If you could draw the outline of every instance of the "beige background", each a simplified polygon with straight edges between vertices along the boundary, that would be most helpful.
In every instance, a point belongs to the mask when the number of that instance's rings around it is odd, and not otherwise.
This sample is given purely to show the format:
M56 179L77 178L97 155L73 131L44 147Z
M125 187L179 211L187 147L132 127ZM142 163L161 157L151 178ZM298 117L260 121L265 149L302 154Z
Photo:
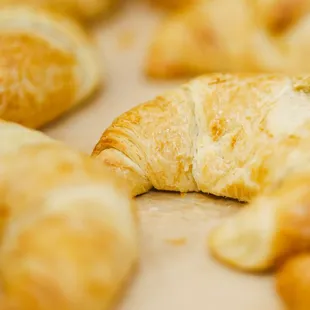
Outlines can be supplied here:
M140 229L142 258L141 265L130 286L123 301L118 307L118 310L267 310L280 310L282 306L274 292L273 277L241 274L226 268L211 259L207 252L206 241L208 230L222 218L238 210L239 206L235 202L216 199L200 194L192 194L184 195L152 192L137 199L139 209L141 225ZM90 153L102 132L111 122L119 114L177 84L177 82L152 82L145 79L142 69L146 48L160 16L149 8L137 4L128 6L119 14L106 23L97 26L94 33L102 55L102 65L107 76L105 88L97 97L43 130L53 137L83 151Z

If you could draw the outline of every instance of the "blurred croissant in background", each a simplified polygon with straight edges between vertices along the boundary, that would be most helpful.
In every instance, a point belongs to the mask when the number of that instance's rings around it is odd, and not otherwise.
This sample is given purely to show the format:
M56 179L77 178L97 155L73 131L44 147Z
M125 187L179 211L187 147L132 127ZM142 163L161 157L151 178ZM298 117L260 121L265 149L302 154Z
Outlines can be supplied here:
M21 4L25 5L29 5L59 12L68 15L77 19L81 21L89 21L95 19L102 14L106 13L112 8L113 4L117 2L117 0L0 0L0 7L3 5L17 5Z
M243 0L200 0L193 4L173 13L160 26L149 50L146 63L146 72L149 76L159 78L171 78L197 75L209 72L270 72L303 73L310 70L310 65L308 58L310 51L310 0L255 0L251 1Z
M48 12L26 6L3 7L0 12L0 118L6 120L18 123L28 127L35 128L40 127L55 119L87 98L101 85L101 75L98 64L96 50L87 34L79 25L65 17L57 16Z

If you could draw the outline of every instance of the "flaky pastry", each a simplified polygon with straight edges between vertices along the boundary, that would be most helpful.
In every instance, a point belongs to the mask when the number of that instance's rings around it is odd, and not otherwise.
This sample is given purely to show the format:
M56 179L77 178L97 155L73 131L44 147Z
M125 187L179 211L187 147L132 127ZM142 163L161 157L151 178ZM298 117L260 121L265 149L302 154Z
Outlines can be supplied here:
M149 49L146 61L146 72L149 76L157 78L171 78L196 75L211 72L263 72L272 73L276 72L300 74L309 72L310 66L307 60L310 48L310 42L308 35L310 28L310 0L255 0L251 1L245 0L202 0L173 14L164 21L157 31Z
M39 127L53 120L84 100L94 92L101 83L101 74L97 59L98 59L96 50L87 34L74 22L64 17L48 13L42 10L34 10L26 6L0 8L0 78L1 82L0 93L0 118L34 128Z
M140 105L118 117L105 131L93 151L93 156L128 181L133 196L147 192L153 187L159 190L186 192L199 191L251 203L235 216L229 218L213 230L209 242L211 252L222 261L241 269L249 271L261 271L277 267L289 257L306 249L310 244L309 232L310 222L309 195L310 171L310 103L309 99L310 83L310 76L288 76L281 74L210 74L193 80L150 101Z
M57 309L76 310L98 310L109 309L130 275L137 261L137 245L136 218L128 190L125 184L100 164L86 155L76 152L38 132L28 129L16 124L0 121L0 165L1 175L0 179L1 207L0 231L1 235L0 254L0 308L4 310L53 310Z

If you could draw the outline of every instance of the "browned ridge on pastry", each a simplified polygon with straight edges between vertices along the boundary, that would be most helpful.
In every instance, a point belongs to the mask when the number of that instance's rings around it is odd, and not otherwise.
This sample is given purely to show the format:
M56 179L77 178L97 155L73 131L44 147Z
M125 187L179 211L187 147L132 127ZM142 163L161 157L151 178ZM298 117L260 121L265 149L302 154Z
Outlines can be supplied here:
M0 207L0 231L1 235L0 250L0 310L105 310L111 307L137 262L138 256L136 221L133 203L126 185L112 173L96 161L83 154L76 152L38 132L28 129L16 124L0 121L0 168L1 172L0 187L1 196Z
M11 5L26 5L31 6L35 8L41 8L56 12L65 14L78 20L79 21L91 21L98 18L101 15L109 12L114 5L119 0L0 0L0 8L4 6Z
M14 6L0 9L0 118L19 123L28 127L39 127L53 120L85 99L97 89L100 83L101 74L98 68L96 50L88 36L82 29L71 20L42 10L34 10L25 6Z
M161 190L187 192L200 191L251 203L234 216L229 218L212 232L209 242L212 253L222 261L241 269L251 271L265 270L277 266L288 257L310 246L309 230L310 226L309 192L310 176L310 97L310 76L300 76L290 77L279 74L244 75L222 74L212 74L197 78L146 103L142 104L118 117L105 131L93 152L93 156L129 182L133 196L144 193L154 187Z
M293 74L308 73L310 69L308 58L310 47L310 40L308 35L310 30L310 0L255 0L251 1L243 0L201 0L169 16L159 27L148 52L146 63L146 71L149 76L160 78L171 78L201 74L211 72L279 72Z
M155 6L166 9L179 9L185 7L194 3L196 3L201 0L145 0Z

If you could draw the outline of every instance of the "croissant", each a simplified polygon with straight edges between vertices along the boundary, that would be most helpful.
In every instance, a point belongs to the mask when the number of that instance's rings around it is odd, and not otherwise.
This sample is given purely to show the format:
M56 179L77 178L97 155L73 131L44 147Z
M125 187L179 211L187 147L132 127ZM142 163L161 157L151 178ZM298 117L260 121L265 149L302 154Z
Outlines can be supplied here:
M307 58L310 50L310 42L308 35L310 28L310 0L266 0L262 1L232 0L201 0L169 16L159 27L147 53L145 69L147 75L156 78L172 78L196 75L213 72L223 72L268 73L279 72L289 74L300 74L309 72L310 68Z
M83 154L76 152L38 132L23 127L17 124L1 121L0 125L1 213L0 229L1 235L0 258L0 299L1 309L10 310L52 310L56 309L77 310L87 309L91 310L108 309L115 300L137 262L137 245L136 218L128 190L125 184L100 164Z
M310 75L288 76L281 74L210 74L195 79L152 100L140 105L118 117L104 132L93 151L93 156L106 165L110 170L114 171L130 185L133 196L145 193L153 187L159 190L186 192L200 191L211 194L235 199L251 203L234 216L229 218L213 230L209 239L210 252L220 260L240 269L248 271L261 271L276 267L293 255L308 248L310 244L309 232L310 170L310 103L309 99L310 83Z
M0 0L0 6L14 5L18 5L23 4L31 6L35 8L41 8L61 13L72 17L82 22L91 21L98 18L99 16L109 12L114 5L118 0Z
M101 73L98 68L97 53L87 34L74 22L62 17L40 10L34 10L26 6L3 7L0 11L0 74L1 83L0 102L0 118L18 123L28 127L35 128L40 127L55 119L90 96L101 85Z

